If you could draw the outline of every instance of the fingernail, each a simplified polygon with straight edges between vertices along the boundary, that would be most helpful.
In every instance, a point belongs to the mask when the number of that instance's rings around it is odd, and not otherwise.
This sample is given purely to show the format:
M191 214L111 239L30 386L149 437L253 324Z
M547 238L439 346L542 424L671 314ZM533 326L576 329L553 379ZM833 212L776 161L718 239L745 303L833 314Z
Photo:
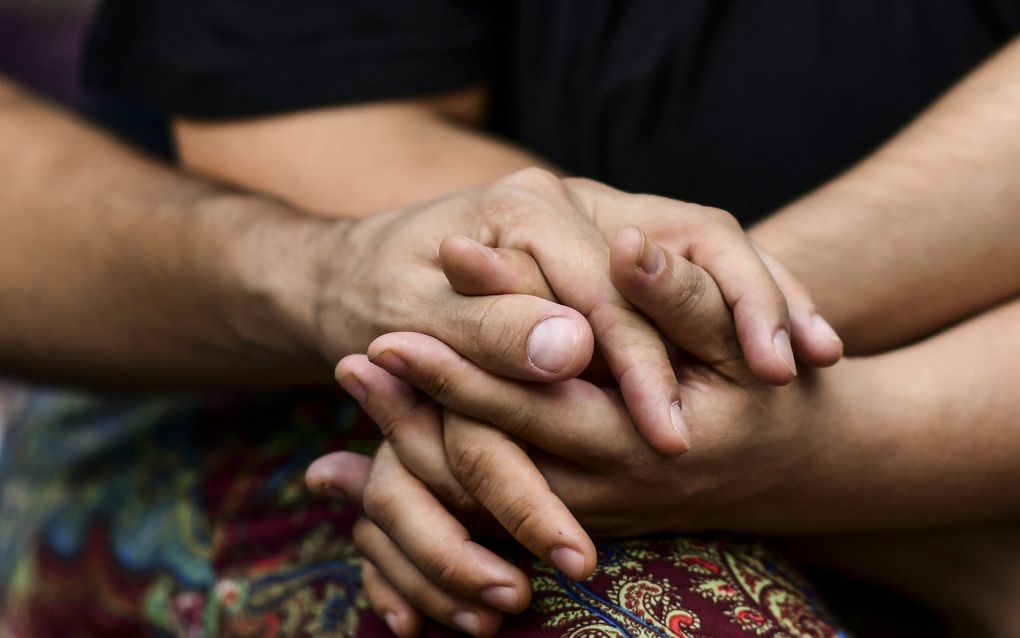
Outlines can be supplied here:
M363 402L367 395L367 388L355 374L350 373L339 379L339 383L347 393L359 402Z
M408 365L400 356L390 349L387 349L370 358L370 362L380 367L397 376L405 376L408 370Z
M585 560L583 555L575 549L564 546L560 546L552 550L550 557L550 561L561 571L569 576L572 574L581 574L585 568Z
M481 628L480 618L476 612L467 610L463 610L455 613L452 618L454 624L463 631L472 635L479 635Z
M545 371L553 373L559 372L572 361L577 350L580 338L580 334L574 321L565 317L551 317L542 321L535 326L529 336L527 344L527 352L529 360L533 365Z
M642 249L637 261L637 265L644 271L649 274L655 274L661 271L664 266L664 255L661 249L642 232Z
M482 590L481 595L482 599L492 606L499 609L510 612L515 612L519 609L520 599L516 589L509 586L492 586Z
M398 635L398 618L396 613L392 611L387 611L384 615L384 619L391 632Z
M818 313L812 315L811 320L812 327L820 335L842 343L842 341L836 332L826 320Z
M788 331L785 329L780 329L775 334L773 338L773 350L780 358L791 373L796 376L797 372Z
M678 399L670 404L670 418L673 429L676 434L684 443L689 450L691 446L691 437L685 420L683 416L681 403Z
M320 487L321 492L331 498L342 501L348 501L348 494L341 488L333 484L324 482Z

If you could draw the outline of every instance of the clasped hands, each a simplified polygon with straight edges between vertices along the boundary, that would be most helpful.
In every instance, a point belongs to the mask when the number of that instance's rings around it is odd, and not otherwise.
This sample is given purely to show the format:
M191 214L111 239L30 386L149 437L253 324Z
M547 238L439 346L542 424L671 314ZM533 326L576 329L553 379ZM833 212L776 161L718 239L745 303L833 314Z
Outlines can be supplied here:
M652 532L766 528L772 512L755 504L813 449L804 407L820 394L808 378L782 388L797 376L795 358L808 367L829 366L840 358L843 344L815 311L808 294L779 263L755 249L733 218L721 211L651 196L627 194L588 180L560 179L541 170L527 170L487 186L426 205L409 214L456 210L463 228L418 253L422 269L435 268L415 290L401 289L407 280L394 273L390 288L368 295L392 316L363 354L344 357L336 368L337 379L381 428L386 439L373 459L342 451L321 458L308 469L307 481L312 490L362 501L365 514L355 527L355 541L364 558L365 590L373 607L399 636L413 636L421 629L421 612L475 636L494 635L502 612L522 612L531 599L525 574L473 539L500 529L574 579L585 579L595 569L596 553L589 535L626 536ZM400 237L403 212L356 230L368 241L389 229L383 252ZM436 308L423 309L429 293Z

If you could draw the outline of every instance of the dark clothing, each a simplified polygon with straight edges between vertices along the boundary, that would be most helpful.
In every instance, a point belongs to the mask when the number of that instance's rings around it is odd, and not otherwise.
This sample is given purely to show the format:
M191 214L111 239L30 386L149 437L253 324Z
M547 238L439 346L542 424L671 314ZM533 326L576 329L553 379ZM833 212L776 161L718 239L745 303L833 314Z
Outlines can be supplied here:
M298 4L281 0L108 0L95 21L85 76L94 87L145 99L168 112L201 118L232 118L335 104L419 95L485 83L494 89L492 128L568 170L631 190L644 191L725 207L747 223L830 178L880 144L955 81L1020 30L1020 0L859 0L831 3L802 0L521 1L504 3L463 0L306 0Z
M725 207L747 223L832 177L880 144L955 81L1020 30L1020 0L858 0L832 3L809 0L583 0L491 2L464 0L306 0L298 4L281 0L108 0L95 21L85 74L92 86L146 100L168 112L202 118L231 118L343 103L419 95L487 82L495 92L492 128L568 170L631 190L644 191Z

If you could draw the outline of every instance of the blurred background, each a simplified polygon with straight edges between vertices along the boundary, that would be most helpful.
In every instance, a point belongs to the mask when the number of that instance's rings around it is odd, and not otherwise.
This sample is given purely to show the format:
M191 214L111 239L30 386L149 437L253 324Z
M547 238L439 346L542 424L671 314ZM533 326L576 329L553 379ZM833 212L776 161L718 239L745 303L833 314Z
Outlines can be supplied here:
M86 25L95 4L94 0L0 0L0 72L5 74L61 103L77 108L85 107L87 100L77 82L76 73Z

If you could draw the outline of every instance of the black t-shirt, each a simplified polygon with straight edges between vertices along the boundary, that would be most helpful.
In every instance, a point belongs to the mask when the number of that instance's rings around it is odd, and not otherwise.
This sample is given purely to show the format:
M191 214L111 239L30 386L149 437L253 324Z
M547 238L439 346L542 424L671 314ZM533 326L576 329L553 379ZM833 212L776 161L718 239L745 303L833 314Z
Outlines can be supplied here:
M807 0L523 0L512 2L444 0L107 0L96 15L84 75L93 88L147 102L169 113L202 118L234 118L328 105L419 95L485 83L493 88L492 128L570 171L622 187L725 207L748 223L837 174L885 140L970 69L1020 31L1020 0L855 0L842 2Z

